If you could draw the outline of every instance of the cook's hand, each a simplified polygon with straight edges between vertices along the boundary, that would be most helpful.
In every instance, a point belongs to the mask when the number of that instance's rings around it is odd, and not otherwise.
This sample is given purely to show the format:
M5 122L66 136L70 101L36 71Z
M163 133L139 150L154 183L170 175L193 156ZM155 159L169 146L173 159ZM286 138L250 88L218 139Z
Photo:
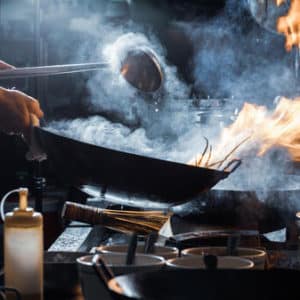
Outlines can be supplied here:
M1 60L0 61L0 70L9 69L14 69L15 67L9 64L8 64L5 62Z
M10 90L0 87L0 130L1 130L9 134L23 134L25 138L29 141L30 139L30 130L32 115L39 119L43 117L43 113L37 100L19 91L15 90Z

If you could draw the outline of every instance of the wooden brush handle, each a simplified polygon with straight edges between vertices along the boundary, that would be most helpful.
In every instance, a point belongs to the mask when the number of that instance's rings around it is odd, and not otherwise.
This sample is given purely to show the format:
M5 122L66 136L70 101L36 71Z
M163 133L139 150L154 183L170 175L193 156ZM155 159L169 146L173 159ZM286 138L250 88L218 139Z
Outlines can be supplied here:
M68 220L78 221L86 223L93 225L98 224L105 224L106 222L106 218L104 214L103 213L103 209L71 202L65 202L64 206L62 210L62 218Z
M133 211L131 215L129 211L118 211L108 210L86 205L70 202L66 202L62 210L62 218L72 221L77 221L87 223L93 225L101 225L114 230L121 232L134 232L140 234L148 234L152 232L158 232L163 225L167 220L169 216L162 213L158 214L159 213L151 212L147 215L143 211L140 216L138 213Z

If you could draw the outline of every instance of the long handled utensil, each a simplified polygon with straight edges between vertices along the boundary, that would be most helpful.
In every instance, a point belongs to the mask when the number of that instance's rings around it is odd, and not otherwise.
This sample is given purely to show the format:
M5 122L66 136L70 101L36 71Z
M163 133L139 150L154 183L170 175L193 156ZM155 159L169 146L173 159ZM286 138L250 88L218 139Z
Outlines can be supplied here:
M163 73L161 67L157 58L153 52L144 48L141 49L137 48L128 52L124 59L121 61L120 74L124 77L126 81L134 87L143 92L155 92L161 87L163 79ZM82 72L105 69L110 67L110 64L106 62L101 62L99 63L93 63L71 64L46 66L18 68L0 71L0 80L7 79L24 78L39 77L73 73L78 72Z
M56 65L47 66L31 67L26 67L11 69L4 70L0 71L0 79L8 79L23 78L38 77L54 75L67 74L71 73L89 71L102 69L110 67L108 63L84 63L80 64L76 64Z

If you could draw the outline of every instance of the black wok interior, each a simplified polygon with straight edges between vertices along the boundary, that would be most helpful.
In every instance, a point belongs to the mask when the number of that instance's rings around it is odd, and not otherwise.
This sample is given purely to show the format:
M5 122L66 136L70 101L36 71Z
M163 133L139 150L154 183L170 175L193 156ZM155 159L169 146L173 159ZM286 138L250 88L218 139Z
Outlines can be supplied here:
M256 299L270 300L275 299L298 299L297 277L299 274L298 270L276 270L265 271L255 270L214 270L195 270L166 271L118 276L109 283L111 290L116 291L121 291L121 294L131 299L145 299L149 300L170 299L182 300L187 299L202 299L209 300L232 299L247 299L251 300ZM114 299L118 299L118 292L114 294Z

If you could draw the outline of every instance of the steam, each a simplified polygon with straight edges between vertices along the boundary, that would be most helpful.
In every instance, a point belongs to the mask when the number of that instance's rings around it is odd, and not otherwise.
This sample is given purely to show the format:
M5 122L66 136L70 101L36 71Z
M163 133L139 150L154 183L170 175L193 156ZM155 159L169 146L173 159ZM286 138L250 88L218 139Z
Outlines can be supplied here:
M167 143L162 138L148 139L145 128L139 128L133 130L119 123L113 123L106 119L100 116L95 116L85 119L80 119L60 121L53 121L49 126L50 130L68 137L88 143L121 151L162 159L184 163L186 163L189 157L191 157L193 150L186 148L186 144L195 138L195 133L194 135L190 132L171 142ZM202 141L198 141L198 146ZM193 142L197 145L197 140Z
M191 148L189 140L195 140L194 113L188 100L188 96L191 88L179 79L176 67L167 63L165 50L152 33L144 34L142 28L130 22L124 26L114 26L105 22L101 16L92 15L88 18L74 18L70 23L70 30L87 35L88 42L79 49L78 57L85 57L90 61L104 61L110 63L110 68L98 72L87 81L90 96L86 103L92 113L99 112L100 116L91 117L86 119L55 121L48 125L51 130L58 131L66 136L81 140L89 143L147 156L166 159L185 163L195 152L197 147L201 147L202 139L198 137L198 141ZM164 87L161 93L150 95L140 93L123 78L120 73L121 62L128 52L134 48L147 48L154 52L164 72ZM108 116L108 119L100 115Z
M207 137L214 146L221 130L213 117L206 125L195 124L195 108L189 98L191 87L180 80L176 67L169 64L166 58L166 51L154 34L130 21L120 26L111 25L99 14L90 12L86 17L73 18L69 25L71 31L84 37L84 41L72 56L72 60L81 61L110 61L111 67L96 73L90 77L87 83L89 95L85 103L93 114L99 113L99 115L83 119L56 121L49 124L49 128L64 135L93 144L128 152L185 163L202 150L204 146L203 136ZM223 108L224 119L230 120L245 101L272 105L274 98L279 95L290 95L295 88L296 83L291 65L292 57L285 54L282 39L274 34L265 31L247 20L248 28L243 28L242 22L232 19L233 14L243 18L243 7L233 13L232 1L230 1L223 14L209 21L193 23L183 23L179 25L192 39L195 52L193 73L195 81L195 87L199 93L220 98L230 98L229 104ZM132 46L150 48L156 54L164 71L164 90L161 94L143 95L127 83L119 73L121 60ZM281 163L286 157L286 153L278 152L272 153L260 160L245 160L243 166L215 188L270 189L278 184L283 167Z
M89 86L91 93L91 101L94 108L109 111L115 111L121 114L124 119L132 121L134 118L138 119L149 132L153 130L154 121L163 120L165 111L172 108L169 104L175 100L187 99L188 93L188 89L186 85L177 78L176 68L168 65L165 60L165 54L163 49L154 38L148 39L144 34L131 32L118 37L114 43L105 45L102 50L101 56L107 61L111 63L112 68L106 72L100 73L89 81ZM135 88L129 85L120 74L120 68L121 62L131 48L151 48L155 53L164 71L165 80L164 85L164 109L162 110L158 105L154 106L145 101L146 95L140 95ZM168 122L178 122L171 116ZM182 104L180 109L186 110ZM159 113L159 117L155 115ZM160 134L158 131L156 134Z
M191 38L195 47L194 66L195 66L193 71L196 88L213 97L234 97L236 102L242 103L246 101L254 102L264 104L270 104L275 97L279 95L291 95L291 91L294 91L296 86L295 76L292 63L294 57L285 53L283 37L274 33L269 32L257 24L249 14L244 6L236 1L227 1L227 5L222 15L211 20L194 24L182 24L182 26Z
M246 11L245 1L233 1L229 0L222 15L212 19L190 24L184 23L180 24L193 42L195 51L193 72L195 83L195 89L211 97L229 99L224 108L224 120L234 117L234 110L240 110L244 102L261 104L273 109L274 101L280 95L294 96L298 89L294 66L294 55L285 53L283 37L267 31L259 26ZM284 176L286 169L286 162L290 160L286 152L276 148L262 158L256 158L250 147L242 158L244 164L227 179L221 182L214 188L218 189L241 190L260 190L259 199L265 202L269 190L296 188L298 182ZM211 118L207 125L200 132L207 136L214 149L218 142L219 134L210 129L216 126L215 119ZM238 142L237 138L237 143L228 147L233 148Z

